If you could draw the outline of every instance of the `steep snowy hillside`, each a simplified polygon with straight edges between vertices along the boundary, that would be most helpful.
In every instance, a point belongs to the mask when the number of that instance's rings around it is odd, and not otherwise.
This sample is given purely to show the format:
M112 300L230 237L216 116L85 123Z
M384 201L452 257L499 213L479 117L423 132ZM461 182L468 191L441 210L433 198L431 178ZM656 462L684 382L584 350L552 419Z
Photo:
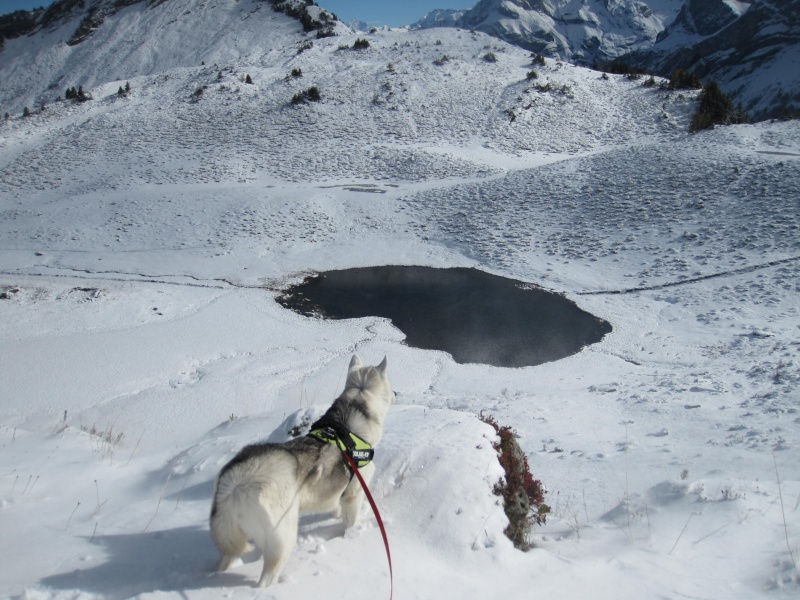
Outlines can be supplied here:
M120 80L158 73L181 67L194 67L245 59L273 64L290 54L305 37L314 38L318 30L303 34L304 24L297 18L273 10L271 0L128 0L121 3L116 0L61 0L38 17L38 25L27 35L7 40L0 54L0 111L21 112L24 106L36 107L63 97L66 88L82 86L89 89L112 80ZM316 5L308 7L300 0L288 0L280 4L302 6L313 19L334 31L345 32L349 29Z
M84 84L65 75L57 86L82 85L90 100L32 102L0 123L0 366L0 596L42 600L215 599L389 598L451 600L531 596L625 600L652 598L794 599L800 589L800 463L794 458L800 445L800 122L768 122L687 133L698 93L675 93L549 59L540 64L526 51L479 32L451 29L379 31L320 38L256 0L170 0L122 7L79 45L52 44L56 31L33 33L43 81L48 82L87 49L117 48L85 66ZM360 523L346 531L329 514L304 518L284 575L268 590L252 590L262 564L254 552L220 575L207 524L216 473L241 447L257 440L283 441L300 424L314 419L339 392L352 353L375 365L386 355L397 403L388 413L371 486L388 532L393 565L391 578L376 519L365 506ZM569 358L529 368L510 369L454 362L449 354L410 347L392 323L379 317L330 321L295 314L274 301L283 287L313 271L390 264L476 268L556 291L613 326L613 333ZM502 534L508 521L493 489L502 475L494 448L495 431L477 418L482 412L513 428L551 509L545 525L533 527L530 552L521 552ZM120 54L124 37L142 35L152 25L148 47ZM21 51L12 38L0 55Z

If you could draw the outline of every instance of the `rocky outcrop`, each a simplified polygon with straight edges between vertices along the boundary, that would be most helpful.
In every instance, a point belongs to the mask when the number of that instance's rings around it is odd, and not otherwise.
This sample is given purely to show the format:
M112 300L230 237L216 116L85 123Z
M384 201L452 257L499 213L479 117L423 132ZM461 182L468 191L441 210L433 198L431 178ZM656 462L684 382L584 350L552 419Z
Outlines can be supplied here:
M741 13L733 8L730 3L723 0L688 0L684 5L673 23L658 35L657 42L671 35L681 34L691 36L709 36L728 26L738 18Z

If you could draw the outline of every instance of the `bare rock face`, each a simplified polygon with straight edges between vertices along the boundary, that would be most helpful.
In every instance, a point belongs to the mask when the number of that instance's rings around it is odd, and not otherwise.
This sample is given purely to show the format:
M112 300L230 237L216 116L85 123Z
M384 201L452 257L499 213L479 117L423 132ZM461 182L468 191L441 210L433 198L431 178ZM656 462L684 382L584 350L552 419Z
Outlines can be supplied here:
M673 23L668 26L658 37L659 41L671 34L680 32L685 34L707 36L716 33L736 20L739 16L732 6L723 0L688 0Z

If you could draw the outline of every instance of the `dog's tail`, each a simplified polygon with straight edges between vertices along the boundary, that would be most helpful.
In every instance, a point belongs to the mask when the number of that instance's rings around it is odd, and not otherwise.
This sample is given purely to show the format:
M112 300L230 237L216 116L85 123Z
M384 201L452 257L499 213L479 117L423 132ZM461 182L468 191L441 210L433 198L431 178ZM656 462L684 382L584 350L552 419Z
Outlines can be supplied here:
M247 536L239 526L234 505L238 502L235 497L238 493L235 487L230 489L230 477L223 477L217 482L210 520L210 531L215 545L220 553L220 560L217 566L218 571L225 571L236 558L247 552L248 548Z
M224 472L219 478L216 485L210 520L210 527L212 538L221 555L217 570L222 571L226 570L234 560L252 548L248 542L248 535L245 531L246 527L244 520L254 513L261 511L260 498L265 482L245 465L240 465Z

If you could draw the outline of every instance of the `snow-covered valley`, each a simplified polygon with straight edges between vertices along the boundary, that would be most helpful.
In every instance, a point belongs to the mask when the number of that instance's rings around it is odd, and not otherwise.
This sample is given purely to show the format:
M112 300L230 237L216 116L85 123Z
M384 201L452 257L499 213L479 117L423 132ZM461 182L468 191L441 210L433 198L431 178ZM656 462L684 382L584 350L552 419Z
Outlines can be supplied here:
M386 355L398 402L388 416L372 489L388 527L397 598L577 597L615 598L794 598L800 588L800 461L800 122L771 122L686 133L697 97L552 61L534 66L528 53L481 34L448 29L376 32L365 50L352 50L357 35L309 40L290 18L278 14L267 22L241 21L266 41L247 55L128 76L119 57L120 78L88 87L91 102L52 102L26 119L16 115L0 125L0 526L0 595L27 598L227 598L389 597L389 578L379 530L366 506L360 524L343 534L333 520L307 518L282 580L267 590L253 590L261 566L255 554L224 575L211 572L217 557L207 527L214 476L241 446L259 439L278 438L305 413L316 415L339 393L353 351L373 365ZM475 267L562 293L615 327L602 341L567 359L521 370L457 364L445 353L413 349L386 320L325 321L298 316L273 301L282 287L312 271L384 264ZM552 508L546 525L533 528L531 552L519 552L503 535L506 519L493 487L501 473L481 411L514 428ZM292 105L293 95L314 85L322 101ZM201 29L187 46L210 38Z

